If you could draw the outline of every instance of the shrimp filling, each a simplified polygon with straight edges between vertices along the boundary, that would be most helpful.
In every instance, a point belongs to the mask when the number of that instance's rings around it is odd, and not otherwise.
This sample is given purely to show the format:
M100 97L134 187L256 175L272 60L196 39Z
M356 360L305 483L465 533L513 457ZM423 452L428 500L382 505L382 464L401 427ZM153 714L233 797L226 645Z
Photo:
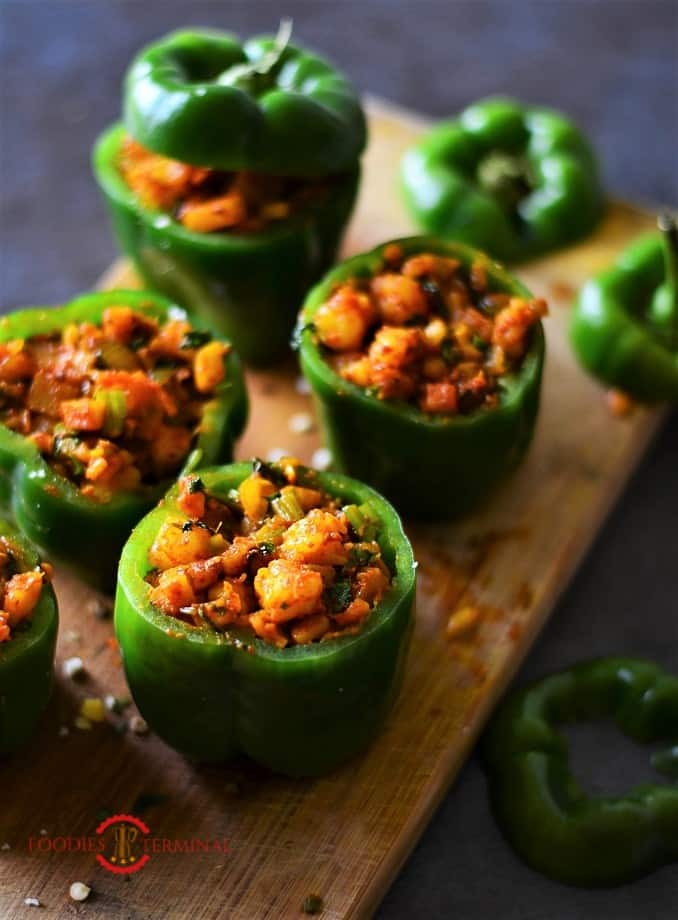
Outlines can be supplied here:
M244 629L279 648L300 645L356 633L390 588L392 576L382 557L377 525L366 506L344 505L318 488L315 474L290 458L274 464L255 462L254 471L223 501L209 494L197 475L181 478L177 505L183 516L169 519L162 525L150 549L148 559L152 569L148 576L150 602L164 613L192 625L221 632L235 628Z
M327 195L331 179L304 179L257 174L245 171L228 172L193 166L153 153L126 135L119 155L119 169L127 185L146 207L167 212L187 229L199 233L224 231L252 233L289 218Z
M0 343L0 423L30 439L53 470L77 485L82 495L105 502L115 493L155 483L177 472L194 444L205 405L225 376L224 358L229 348L183 320L172 319L164 323L122 304L104 310L101 326L86 322L66 325L63 331Z
M397 243L386 247L382 268L370 278L355 278L338 285L313 316L313 328L329 362L340 376L366 390L380 400L409 402L425 414L452 416L498 406L501 396L501 378L518 370L531 344L531 330L548 309L543 299L527 299L493 289L484 261L477 260L468 272L458 260L425 252L406 258Z
M44 582L49 579L49 566L40 567L27 571L21 571L17 561L18 557L10 542L4 537L0 537L0 643L9 641L17 629L29 621L40 599Z

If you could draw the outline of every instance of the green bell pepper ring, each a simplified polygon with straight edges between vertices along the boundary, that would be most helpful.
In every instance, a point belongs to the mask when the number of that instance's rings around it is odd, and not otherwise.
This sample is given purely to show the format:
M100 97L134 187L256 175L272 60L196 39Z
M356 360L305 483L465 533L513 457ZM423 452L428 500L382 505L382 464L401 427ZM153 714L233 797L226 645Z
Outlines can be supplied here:
M519 262L568 245L590 234L604 211L604 200L593 150L578 129L560 113L543 108L529 107L511 99L491 98L472 104L455 119L439 123L405 154L401 168L401 182L404 200L413 218L425 231L482 248L501 261Z
M578 664L513 693L499 706L484 740L490 795L499 824L519 855L534 869L557 880L579 886L611 886L630 881L678 859L678 786L643 785L618 798L589 797L582 791L571 772L566 741L556 729L558 723L611 717L623 733L638 742L674 741L678 738L678 680L647 660L608 657ZM668 774L667 755L655 755L654 764Z
M0 643L0 755L8 754L16 750L28 740L47 704L51 691L58 620L57 600L52 585L45 581L39 600L28 621L19 625L8 641ZM21 571L28 571L39 565L39 559L35 550L26 539L5 520L0 520L0 535L8 541Z
M495 408L457 416L427 416L413 405L377 399L364 389L342 378L329 364L313 330L313 316L338 283L356 277L373 275L383 267L383 251L390 245L398 245L406 256L427 252L455 258L467 268L482 254L468 247L427 237L412 237L386 243L369 252L349 259L334 269L309 294L300 315L298 331L301 367L313 391L335 468L374 486L391 500L403 515L415 518L442 519L463 515L480 504L496 485L518 465L530 444L538 411L545 344L541 322L535 326L530 347L518 372L501 377L500 404ZM493 289L529 298L528 290L498 264L487 263L487 273Z
M584 368L605 384L623 391L641 403L678 402L678 233L675 222L666 216L661 219L662 236L647 235L634 242L613 265L592 279L582 288L571 316L570 341L577 357Z
M145 207L124 181L118 166L119 154L125 131L121 125L114 125L101 136L94 149L93 164L95 174L106 201L115 234L122 251L131 259L145 282L204 318L229 338L245 361L258 366L270 364L288 352L290 334L301 302L308 289L332 264L355 201L361 172L356 162L345 174L333 177L324 197L311 203L303 211L258 233L192 233L166 213Z
M181 514L176 510L177 487L136 527L122 553L115 608L115 626L130 690L148 725L170 745L200 761L226 761L241 752L268 768L294 777L324 774L366 747L378 733L398 693L413 621L415 570L412 551L396 512L382 497L363 484L331 473L317 473L317 483L328 493L357 504L368 503L379 527L378 538L384 559L395 576L391 589L370 615L358 634L311 644L279 649L242 630L222 633L198 629L161 613L149 603L149 588L144 579L149 572L148 551L164 519ZM252 463L240 463L199 473L208 493L223 498L252 472Z
M163 495L170 483L166 480L133 492L117 494L105 503L95 501L83 495L75 484L59 474L44 460L33 442L0 424L0 501L9 511L22 531L50 557L60 559L72 567L90 584L106 589L113 586L120 551L133 526ZM118 290L84 295L61 307L22 310L0 318L0 342L51 333L73 322L99 323L107 306L124 304L162 321L168 318L188 318L184 311L154 293ZM247 414L247 398L240 362L235 352L231 351L225 357L226 374L213 399L205 403L195 448L187 461L187 466L231 459L233 442L243 429ZM205 325L190 318L195 328L209 331Z
M124 95L124 122L129 133L144 146L156 152L189 164L230 171L245 170L280 175L310 177L352 170L366 144L366 123L360 101L349 81L323 58L289 44L284 23L277 39L257 37L242 44L234 35L214 30L177 31L144 48L133 61L126 76Z

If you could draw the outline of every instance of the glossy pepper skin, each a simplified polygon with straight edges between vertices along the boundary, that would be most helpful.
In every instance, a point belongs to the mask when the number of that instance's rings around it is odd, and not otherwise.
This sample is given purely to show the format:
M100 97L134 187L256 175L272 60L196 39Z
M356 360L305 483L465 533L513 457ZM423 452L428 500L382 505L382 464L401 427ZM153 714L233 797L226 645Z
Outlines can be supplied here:
M438 124L404 155L401 168L402 189L406 205L415 221L427 232L482 248L500 261L519 262L565 246L590 234L605 209L595 156L587 140L569 120L556 111L528 106L508 98L487 98L468 107L455 119Z
M603 383L623 391L638 401L648 403L667 402L678 403L678 234L675 223L666 216L661 223L663 235L647 235L634 242L613 265L590 280L581 290L571 316L570 341L577 357L583 367Z
M336 373L326 359L313 329L313 316L338 283L354 277L372 276L382 268L384 248L395 243L406 256L429 252L458 259L467 269L482 254L465 246L428 237L413 237L386 243L369 252L349 259L333 270L310 292L299 318L298 334L301 366L314 394L335 469L367 482L384 494L406 518L450 519L474 509L519 464L530 443L538 410L545 345L541 323L535 327L531 345L519 371L504 378L498 408L449 417L426 415L410 404L380 400ZM492 288L525 297L532 296L517 280L496 263L488 262L487 269Z
M121 493L105 503L94 501L81 494L77 486L55 472L43 458L30 440L0 424L0 500L24 533L50 557L62 560L92 585L105 589L112 587L121 548L134 525L162 496L170 483L166 480L133 493ZM124 304L162 321L170 315L178 318L187 317L184 311L154 293L118 290L84 295L61 307L22 310L0 318L0 341L51 333L73 322L99 323L107 306ZM204 404L203 418L195 449L186 462L191 466L231 459L233 442L242 431L247 415L247 398L240 362L232 350L225 358L226 377L216 390L215 398ZM190 318L195 328L208 329L205 324Z
M366 143L366 123L360 101L349 81L326 60L305 50L270 37L257 37L242 43L230 33L213 30L182 30L168 35L141 50L128 68L124 92L124 120L129 133L144 146L168 157L199 166L229 171L246 170L271 174L306 177L327 175L353 169Z
M94 152L94 171L105 198L118 242L145 281L222 330L248 364L267 366L286 355L294 320L306 292L332 263L354 204L360 177L359 159L366 142L365 118L358 97L348 81L323 59L288 44L286 38L256 38L242 44L231 34L214 31L185 31L174 33L142 50L129 67L124 90L124 127L115 124L98 140ZM125 131L152 151L194 165L229 171L241 170L306 178L328 176L326 194L289 218L256 233L193 233L166 213L145 207L126 185L118 169L118 152Z
M308 289L332 263L357 194L360 170L356 163L347 173L334 177L326 196L300 213L258 233L198 233L189 230L164 212L145 207L127 185L118 169L118 157L125 130L121 125L114 125L101 136L94 150L94 172L106 201L114 232L122 251L132 260L139 274L149 286L167 295L222 332L232 342L245 362L259 366L269 365L288 353L290 335L298 309Z
M0 644L0 756L12 753L28 740L47 704L51 691L58 620L57 600L52 585L45 580L40 598L28 622L19 626L9 640ZM22 572L37 567L40 561L35 550L23 536L5 520L0 520L0 535L8 541Z
M356 635L281 650L242 630L224 634L199 630L158 612L149 602L145 577L149 570L148 551L163 520L176 513L177 488L136 527L121 555L115 611L115 627L123 658L127 679L137 705L150 726L171 746L200 761L226 761L240 753L277 772L299 777L324 774L366 747L378 733L398 693L412 626L415 580L413 555L395 510L373 490L350 479L327 473L316 473L320 488L349 502L367 503L379 526L379 540L387 564L395 574L393 586ZM207 492L222 498L252 472L252 463L241 463L200 472Z
M484 740L491 800L500 826L521 857L537 871L568 884L586 887L618 885L636 879L669 862L678 861L678 786L665 784L639 786L623 797L589 797L581 790L570 769L567 743L555 726L565 722L611 718L625 735L639 742L675 741L678 737L678 680L647 660L621 658L607 658L581 663L512 693L498 708ZM670 775L675 759L673 750L652 757L655 768Z

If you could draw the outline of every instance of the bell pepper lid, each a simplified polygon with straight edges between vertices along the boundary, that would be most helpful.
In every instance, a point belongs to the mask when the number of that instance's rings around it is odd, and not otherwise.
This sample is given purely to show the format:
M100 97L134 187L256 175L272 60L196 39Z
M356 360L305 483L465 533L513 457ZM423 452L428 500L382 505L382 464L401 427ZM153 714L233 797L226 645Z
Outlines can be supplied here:
M52 629L56 629L58 614L57 600L52 584L44 581L39 599L30 617L30 624L28 628L17 630L8 641L0 644L0 672L3 665L19 658L22 654L41 642ZM5 537L17 554L21 572L28 571L36 567L40 561L36 550L21 533L6 520L0 517L0 537Z
M169 33L141 49L132 60L125 75L123 95L123 119L130 135L150 150L188 164L230 171L243 170L289 176L320 176L343 171L354 164L366 146L367 130L362 105L350 81L326 59L289 42L291 22L283 19L277 36L255 36L242 43L233 33L214 29L183 29ZM273 61L264 71L258 88L242 72L264 65L267 59Z
M162 522L175 512L182 516L176 505L178 485L174 485L155 509L145 516L134 529L122 552L118 575L118 592L123 592L138 614L164 635L171 628L173 634L201 646L226 646L253 649L256 657L268 659L274 665L284 665L291 674L297 664L302 670L307 659L326 659L349 650L387 626L401 603L409 598L414 599L416 565L410 543L404 533L401 521L395 509L375 490L346 476L329 472L313 471L321 488L330 494L360 504L367 502L379 521L379 541L385 560L393 573L392 588L370 614L359 633L307 645L298 645L280 649L244 630L235 629L226 634L199 629L161 612L151 604L145 576L153 569L148 560L148 552ZM252 472L252 462L240 462L220 467L214 467L200 470L200 477L209 493L224 496Z
M156 318L187 319L195 328L209 329L204 321L191 315L154 291L117 289L81 295L64 305L56 307L34 307L13 312L0 318L0 343L15 338L24 338L38 334L50 334L68 324L82 321L99 322L105 309L110 306L124 304ZM149 498L162 493L171 479L133 492L121 492L104 504L92 502L70 480L54 471L30 440L0 424L0 444L20 462L26 463L50 491L95 520L103 520L140 509L139 514L147 507ZM224 429L233 424L233 438L237 437L243 429L247 413L247 399L242 368L238 357L232 348L225 357L226 365L226 379L218 385L214 397L205 403L195 448L185 461L192 466L213 455L212 445L218 444Z
M520 297L532 298L531 292L499 263L480 251L461 243L444 241L433 236L413 236L388 241L367 252L351 257L331 270L309 293L300 313L295 338L299 348L304 372L310 375L323 386L338 395L350 398L364 406L373 406L378 402L381 412L401 419L406 418L432 430L453 427L457 429L470 428L480 423L488 415L508 410L521 401L524 391L536 383L541 372L545 350L545 338L541 321L536 324L530 346L518 371L501 377L501 399L497 408L454 416L428 416L411 404L400 402L378 401L363 388L341 377L325 358L312 330L313 317L336 285L352 278L373 276L383 265L383 252L387 246L400 246L406 256L427 252L459 259L466 268L476 259L483 256L489 277L498 291L504 291Z

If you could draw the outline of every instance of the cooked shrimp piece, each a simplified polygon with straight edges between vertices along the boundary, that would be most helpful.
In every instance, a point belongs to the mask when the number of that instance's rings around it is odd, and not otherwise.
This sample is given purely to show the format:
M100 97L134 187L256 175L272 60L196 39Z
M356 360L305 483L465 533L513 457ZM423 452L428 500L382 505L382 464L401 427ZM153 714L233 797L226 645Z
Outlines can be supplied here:
M532 300L527 302L519 298L512 298L507 308L501 311L496 318L492 339L493 344L500 347L509 358L517 358L522 356L526 347L525 341L529 331L547 311L545 300L539 299Z
M388 399L406 399L413 395L417 386L415 366L422 353L422 338L419 328L408 328L384 326L376 334L368 352L371 369L372 384L377 387L381 398Z
M341 352L354 351L360 348L369 328L375 320L377 315L375 308L368 294L357 290L352 285L342 285L333 294L317 311L313 320L318 337L323 344L334 351Z
M420 285L412 278L396 273L386 273L375 276L371 281L370 288L384 323L398 325L405 324L415 319L420 319L427 315L429 308L426 296Z
M281 557L303 563L319 565L342 565L348 560L348 548L345 544L348 533L348 527L346 521L325 510L315 508L310 510L304 518L292 524L284 535L280 548Z
M168 520L162 524L149 551L149 562L154 568L167 569L177 565L207 558L212 552L212 534L207 528L196 525L189 521Z
M32 571L23 572L12 576L6 586L3 607L8 616L9 623L12 628L32 613L39 600L43 586L44 574L42 570L37 569Z
M275 559L266 567L259 569L254 580L254 588L258 599L268 618L276 623L283 622L314 613L321 599L324 586L320 573L307 566L298 564L285 559Z

